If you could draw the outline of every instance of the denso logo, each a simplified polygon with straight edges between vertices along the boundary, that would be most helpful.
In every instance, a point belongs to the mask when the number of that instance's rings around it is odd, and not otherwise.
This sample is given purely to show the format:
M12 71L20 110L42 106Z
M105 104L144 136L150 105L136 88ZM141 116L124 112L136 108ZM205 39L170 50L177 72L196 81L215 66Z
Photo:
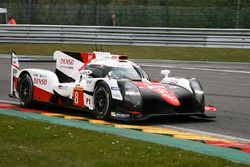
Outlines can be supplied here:
M60 64L69 65L74 65L74 59L64 59L62 58L60 62Z
M39 85L47 85L47 81L48 83L47 79L35 78L34 79L34 84Z

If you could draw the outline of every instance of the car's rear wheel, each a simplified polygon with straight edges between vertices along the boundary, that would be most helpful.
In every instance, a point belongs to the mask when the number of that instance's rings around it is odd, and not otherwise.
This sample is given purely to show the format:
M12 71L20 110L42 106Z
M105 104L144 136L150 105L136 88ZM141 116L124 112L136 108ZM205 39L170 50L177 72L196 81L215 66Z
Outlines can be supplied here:
M98 119L106 119L110 118L110 115L112 107L112 101L111 92L109 86L103 81L102 81L98 83L97 84L94 91L94 113Z
M19 99L21 100L21 104L26 107L31 107L33 103L33 83L32 79L28 73L26 73L20 77L20 79L18 91Z

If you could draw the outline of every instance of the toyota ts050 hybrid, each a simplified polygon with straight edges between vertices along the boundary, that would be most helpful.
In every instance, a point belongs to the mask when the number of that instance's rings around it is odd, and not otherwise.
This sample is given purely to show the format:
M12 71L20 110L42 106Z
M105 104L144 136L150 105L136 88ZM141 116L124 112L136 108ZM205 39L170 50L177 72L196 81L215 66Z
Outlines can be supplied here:
M68 107L72 107L83 110L83 109L93 113L99 119L104 119L113 118L123 120L142 120L154 116L179 115L204 116L205 109L214 110L214 107L205 107L204 93L200 83L196 78L188 78L168 77L170 71L166 70L160 71L165 77L159 82L151 81L148 75L140 66L133 62L128 60L126 56L109 54L109 52L78 53L70 52L54 51L54 57L56 64L55 72L47 70L30 68L20 70L18 59L13 51L11 55L12 59L11 68L11 91L10 96L20 99L22 105L26 107L32 106L33 102L45 102Z

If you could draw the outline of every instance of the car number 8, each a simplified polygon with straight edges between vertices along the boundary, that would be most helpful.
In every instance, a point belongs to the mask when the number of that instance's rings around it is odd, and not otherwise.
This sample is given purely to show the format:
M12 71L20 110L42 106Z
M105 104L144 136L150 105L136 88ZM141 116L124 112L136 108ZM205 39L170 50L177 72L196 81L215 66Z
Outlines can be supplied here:
M72 104L76 106L83 107L84 105L84 103L83 98L84 100L83 95L83 89L81 88L75 88L74 91L73 96L74 104Z
M74 103L77 104L79 103L79 92L77 91L75 91L74 96Z

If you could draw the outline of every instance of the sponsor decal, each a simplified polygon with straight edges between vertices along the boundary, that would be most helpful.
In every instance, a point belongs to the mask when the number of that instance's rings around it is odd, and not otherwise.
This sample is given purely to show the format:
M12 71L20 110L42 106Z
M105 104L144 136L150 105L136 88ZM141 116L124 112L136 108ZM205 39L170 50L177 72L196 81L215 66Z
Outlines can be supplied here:
M34 84L45 85L46 85L48 81L47 80L47 76L42 74L38 74L36 73L34 74L33 75L34 80L33 78L33 80Z
M130 118L130 114L123 113L111 112L111 116L117 118L121 118L126 119Z
M46 78L46 76L41 74L38 76L41 78Z
M65 66L61 65L60 68L74 69L72 68L74 67L69 66Z
M62 65L74 65L74 59L67 59L61 58L60 63Z
M92 80L88 80L87 79L86 84L92 84Z
M74 59L66 58L61 58L59 61L59 68L63 69L62 68L73 70L71 69L74 69L74 65L75 63Z
M89 105L87 106L91 105L91 99L90 98L86 98L86 105Z
M69 86L59 85L58 84L58 89L62 90L66 90L68 87Z
M46 78L34 78L34 81L33 81L35 85L47 85L48 82Z
M111 87L111 90L119 91L121 89L118 87Z

